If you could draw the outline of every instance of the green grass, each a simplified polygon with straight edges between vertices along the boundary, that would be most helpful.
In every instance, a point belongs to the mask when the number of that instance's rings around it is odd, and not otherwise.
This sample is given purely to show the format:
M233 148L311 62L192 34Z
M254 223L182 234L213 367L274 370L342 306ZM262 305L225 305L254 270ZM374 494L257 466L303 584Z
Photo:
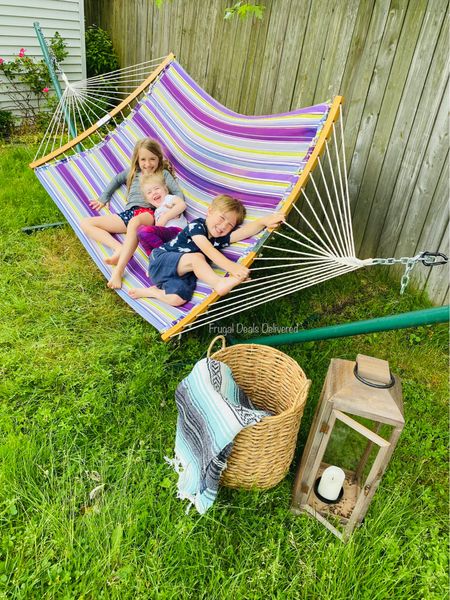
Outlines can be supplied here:
M0 403L0 598L73 599L263 599L441 599L447 596L447 522L448 518L447 411L447 328L442 325L288 346L280 348L298 361L313 383L301 428L295 461L287 478L272 490L249 492L221 489L213 509L202 517L175 498L176 475L165 465L164 456L173 454L176 417L174 392L178 383L204 354L212 336L205 327L166 345L157 333L111 291L68 226L24 236L20 231L23 226L61 220L61 215L26 166L31 157L26 146L0 147L1 266L0 303L2 313ZM346 546L308 515L295 516L288 510L294 474L331 357L354 359L359 352L389 360L392 370L403 379L406 427L363 524ZM235 321L249 327L253 324L323 326L429 307L430 303L410 289L401 298L398 281L390 282L380 269L353 274L242 315Z

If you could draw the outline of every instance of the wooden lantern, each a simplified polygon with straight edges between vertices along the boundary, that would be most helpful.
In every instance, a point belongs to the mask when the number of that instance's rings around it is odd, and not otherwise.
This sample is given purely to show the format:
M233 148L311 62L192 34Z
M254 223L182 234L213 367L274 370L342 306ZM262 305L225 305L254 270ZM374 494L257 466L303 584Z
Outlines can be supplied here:
M331 360L313 422L296 476L291 509L295 513L307 512L316 518L343 541L347 541L354 528L362 522L404 426L403 408L400 379L392 375L386 361L358 354L356 362L338 359Z

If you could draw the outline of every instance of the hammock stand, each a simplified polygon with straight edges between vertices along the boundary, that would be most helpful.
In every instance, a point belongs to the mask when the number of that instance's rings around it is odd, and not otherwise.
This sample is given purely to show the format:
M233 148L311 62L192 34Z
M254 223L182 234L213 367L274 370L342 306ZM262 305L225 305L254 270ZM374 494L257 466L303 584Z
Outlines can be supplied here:
M371 264L380 264L381 259L360 260L355 256L346 171L340 95L329 102L279 115L249 117L232 112L213 100L195 83L170 54L153 71L141 85L105 115L72 140L69 132L65 143L30 164L42 184L56 203L105 277L109 278L110 268L102 261L109 253L104 246L87 238L78 224L83 217L98 214L89 208L89 200L99 195L114 174L128 167L131 154L137 140L147 136L157 139L174 166L186 199L188 221L204 215L212 198L219 193L228 193L242 200L251 220L279 210L286 214L295 209L310 236L287 223L281 229L289 228L288 235L277 230L271 234L281 241L281 248L267 244L271 232L265 232L228 248L225 255L248 267L254 264L264 265L252 268L252 281L241 284L223 299L200 281L192 301L181 307L171 307L152 299L133 300L125 291L130 288L151 285L145 274L148 259L139 248L125 272L123 288L116 291L131 307L161 332L163 340L328 279ZM90 83L69 84L65 77L66 87L58 109L61 116L66 114L68 105L79 95L86 106L95 96L86 92ZM333 153L338 166L338 176L327 183L321 158L331 166ZM122 210L125 198L122 190L113 196L110 206L112 213ZM323 201L312 174L318 165L326 195ZM418 255L412 259L388 259L387 265L400 261L410 269L422 257ZM310 179L319 200L319 206L306 195L305 188ZM278 256L259 256L262 247L278 252ZM272 269L282 272L276 283L271 275L263 275ZM304 201L307 217L295 205L301 197ZM59 125L55 122L48 138L55 140ZM78 120L83 125L83 116L77 103Z
M360 335L384 331L388 331L434 324L446 323L450 322L450 305L437 307L414 311L366 320L351 322L342 324L303 330L291 333L286 333L246 339L239 339L227 336L227 340L230 345L241 344L258 344L275 347L281 345L285 345Z

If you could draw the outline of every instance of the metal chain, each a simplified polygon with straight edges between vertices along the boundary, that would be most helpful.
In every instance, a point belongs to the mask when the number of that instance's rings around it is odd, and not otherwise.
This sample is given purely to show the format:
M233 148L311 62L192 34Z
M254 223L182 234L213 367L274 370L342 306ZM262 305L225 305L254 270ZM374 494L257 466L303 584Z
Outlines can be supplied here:
M404 295L403 294L409 282L410 278L410 274L414 267L417 263L418 262L415 258L411 258L406 264L405 270L403 275L401 279L400 295Z
M423 253L422 251L414 257L389 258L374 258L372 264L386 265L403 264L405 265L405 270L401 279L401 283L400 294L403 294L410 280L410 276L411 272L417 263L421 261Z

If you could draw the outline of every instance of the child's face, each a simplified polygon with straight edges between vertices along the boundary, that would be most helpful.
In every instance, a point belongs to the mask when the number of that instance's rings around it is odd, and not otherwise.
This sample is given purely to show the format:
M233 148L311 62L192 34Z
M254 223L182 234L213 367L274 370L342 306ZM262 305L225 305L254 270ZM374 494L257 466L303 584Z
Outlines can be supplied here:
M156 207L159 207L168 193L168 189L164 185L157 183L148 183L143 186L143 194L146 200L150 203Z
M237 227L237 214L233 211L226 211L219 209L210 209L208 211L205 222L209 235L213 237L221 237L230 233Z
M144 174L152 174L158 169L159 165L159 160L157 156L145 148L140 148L138 155L138 162L140 171Z

